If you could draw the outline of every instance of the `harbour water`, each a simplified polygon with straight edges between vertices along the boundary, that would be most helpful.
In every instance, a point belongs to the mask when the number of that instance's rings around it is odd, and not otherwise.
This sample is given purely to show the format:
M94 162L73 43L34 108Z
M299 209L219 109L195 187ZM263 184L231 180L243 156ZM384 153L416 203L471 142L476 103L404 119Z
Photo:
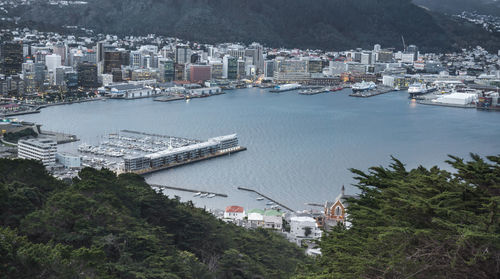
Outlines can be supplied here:
M240 205L246 208L264 207L266 201L259 201L250 192L238 191L237 187L252 188L296 210L310 208L303 204L309 202L320 203L334 199L345 184L347 193L354 193L353 181L349 168L365 170L371 166L389 164L391 155L405 162L409 168L421 164L427 167L435 165L448 168L444 162L449 154L467 157L470 152L486 155L500 154L500 113L477 110L419 105L410 101L406 91L395 92L364 99L349 97L350 89L307 97L294 91L271 95L266 89L250 88L228 92L224 95L197 99L189 101L155 102L151 99L99 101L45 108L38 114L20 116L19 119L43 124L44 129L77 135L82 141L61 146L58 150L73 151L82 143L98 144L102 135L125 129L204 140L211 137L237 133L242 146L248 147L247 151L156 173L146 176L146 180L151 183L227 194L228 198L195 198L192 193L165 190L169 196L179 195L183 200L192 200L196 205L211 208L223 208L229 205Z

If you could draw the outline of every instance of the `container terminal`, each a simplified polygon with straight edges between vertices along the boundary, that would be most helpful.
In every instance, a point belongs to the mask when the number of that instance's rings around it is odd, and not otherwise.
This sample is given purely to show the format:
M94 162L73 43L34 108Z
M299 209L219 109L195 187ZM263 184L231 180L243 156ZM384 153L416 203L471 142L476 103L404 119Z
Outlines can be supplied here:
M145 174L180 166L203 160L209 159L246 150L245 147L239 146L238 142L238 138L236 134L211 138L206 141L145 133L123 130L119 133L111 134L102 142L97 146L82 144L78 147L78 151L82 153L88 153L92 155L82 157L85 166L100 168L105 167L120 172L129 172L139 174Z

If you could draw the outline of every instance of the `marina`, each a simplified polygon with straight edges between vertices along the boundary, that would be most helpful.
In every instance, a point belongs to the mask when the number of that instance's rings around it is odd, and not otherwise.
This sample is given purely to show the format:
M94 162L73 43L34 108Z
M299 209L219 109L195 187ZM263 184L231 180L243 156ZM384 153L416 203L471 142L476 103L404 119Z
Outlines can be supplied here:
M205 142L198 140L126 130L121 130L120 133L113 133L108 135L97 145L91 145L84 143L79 145L77 151L83 154L82 161L84 166L99 168L108 168L120 172L131 172L139 174L145 174L180 166L245 150L247 149L238 145L238 139L236 134L221 137L211 138Z

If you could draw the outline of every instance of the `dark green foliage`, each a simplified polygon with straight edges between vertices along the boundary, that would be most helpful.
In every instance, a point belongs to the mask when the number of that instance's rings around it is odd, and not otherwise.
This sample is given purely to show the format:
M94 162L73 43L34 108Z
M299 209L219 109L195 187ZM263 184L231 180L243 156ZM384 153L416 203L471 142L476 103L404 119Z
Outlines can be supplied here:
M71 185L66 185L50 177L41 165L33 161L0 159L0 278L216 278L287 278L293 273L298 265L308 261L302 251L273 232L262 230L249 231L220 221L204 210L196 208L190 203L182 203L154 191L139 176L128 174L118 176L107 170L83 169Z
M349 219L352 223L351 228L337 227L323 238L321 245L323 254L317 263L321 271L308 273L305 277L320 278L498 278L500 271L500 156L487 157L488 161L476 155L472 155L472 161L466 162L453 156L448 163L458 172L453 174L435 167L428 169L421 167L408 171L401 162L395 159L389 168L374 167L367 173L357 170L352 170L359 182L357 186L361 192L359 199L350 199L348 209Z
M38 134L31 128L27 128L20 131L11 133L7 133L4 135L4 139L9 142L13 143L17 143L19 139L29 138L38 137Z
M500 42L499 37L470 24L461 33L453 32L454 21L441 14L435 14L416 6L409 0L249 0L143 0L139 1L127 0L89 0L87 5L76 8L51 6L47 1L38 1L28 7L22 5L13 13L32 23L49 24L55 28L65 25L75 25L93 28L99 32L132 35L154 34L171 36L208 43L240 41L246 43L257 41L273 47L289 47L333 49L338 50L360 47L372 48L375 43L379 43L386 47L402 48L401 35L408 44L416 44L423 50L448 50L452 48L476 46L478 42L485 47L496 51Z

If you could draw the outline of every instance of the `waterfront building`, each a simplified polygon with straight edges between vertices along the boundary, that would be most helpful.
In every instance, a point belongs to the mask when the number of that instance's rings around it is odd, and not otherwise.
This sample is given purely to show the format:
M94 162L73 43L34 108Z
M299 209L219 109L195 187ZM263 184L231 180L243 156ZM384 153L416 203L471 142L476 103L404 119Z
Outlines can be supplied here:
M80 168L81 166L81 157L76 155L75 155L68 153L62 152L56 154L56 162L62 165L66 168Z
M15 42L10 42L6 41L0 44L0 73L8 76L13 75L20 73L22 69L23 57L23 51L22 44Z
M82 87L89 88L94 88L98 87L97 70L97 65L94 63L90 63L86 62L88 63L83 63L79 64L77 68L78 76L78 85Z
M123 83L119 84L112 84L104 87L104 92L101 93L106 96L111 98L122 99L132 99L150 97L154 96L159 95L159 89L158 91L150 87L140 83L139 84L127 83Z
M232 56L226 55L223 59L223 78L225 78L231 80L236 80L238 77L238 60L237 58Z
M57 144L55 140L49 139L28 139L24 140L18 140L18 158L25 159L31 159L40 161L44 166L51 166L55 164L56 160Z
M243 207L239 206L227 206L224 212L224 219L234 221L239 220L243 220L245 216L245 212Z
M297 82L307 80L310 78L310 74L308 71L308 61L306 60L284 59L281 59L276 61L276 69L274 73L274 79L279 82Z
M203 82L211 79L211 66L209 65L190 65L189 67L190 69L189 80L194 83L199 82Z
M275 65L275 61L273 60L268 60L264 62L264 76L267 78L272 78L274 77Z
M211 71L211 78L214 79L222 79L223 77L223 63L219 61L210 61Z
M238 148L238 139L236 134L208 139L208 141L171 149L168 149L154 153L140 156L129 157L125 157L124 160L125 171L129 172L142 171L149 169L156 169L166 167L175 164L183 163L189 160L195 160L209 157L215 155L228 153Z
M308 72L311 73L322 73L323 69L323 61L320 59L312 59L308 60Z
M165 58L161 58L158 63L159 65L159 79L163 82L170 82L174 81L175 75L175 68L174 61L170 59Z

